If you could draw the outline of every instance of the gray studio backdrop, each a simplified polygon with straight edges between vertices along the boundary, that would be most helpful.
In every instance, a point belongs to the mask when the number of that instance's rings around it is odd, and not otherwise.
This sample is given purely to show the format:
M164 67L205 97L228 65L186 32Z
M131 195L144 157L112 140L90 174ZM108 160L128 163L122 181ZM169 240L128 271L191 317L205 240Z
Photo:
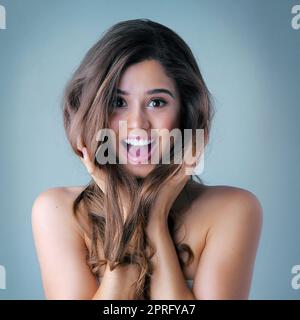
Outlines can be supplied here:
M209 89L213 94L216 113L213 124L211 139L205 155L205 166L202 178L208 185L233 185L252 191L261 201L264 211L264 226L255 266L250 299L300 299L297 280L292 286L292 267L300 265L299 140L300 31L297 27L296 15L291 8L300 1L244 1L190 1L150 1L54 0L0 0L2 23L0 32L1 196L0 231L0 299L44 299L39 268L31 232L31 211L32 203L39 193L51 187L81 185L87 182L88 176L81 163L72 153L64 134L60 109L62 91L66 82L87 51L107 28L118 21L136 18L148 18L169 26L181 35L192 48Z

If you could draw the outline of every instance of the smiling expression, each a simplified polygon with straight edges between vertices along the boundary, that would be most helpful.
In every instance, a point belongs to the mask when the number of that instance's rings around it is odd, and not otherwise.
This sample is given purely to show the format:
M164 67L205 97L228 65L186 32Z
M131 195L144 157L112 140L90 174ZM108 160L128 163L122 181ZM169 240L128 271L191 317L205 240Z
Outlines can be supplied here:
M138 131L142 129L146 132L149 138L151 135L151 129L166 129L170 131L180 126L180 102L179 95L174 80L167 76L163 67L157 60L145 60L144 61L131 65L124 71L117 89L118 96L114 102L115 108L114 112L110 115L109 126L116 134L117 139L122 140L129 137L134 137L138 135ZM128 160L128 164L123 164L128 172L136 176L144 177L155 168L155 164L149 163L143 164ZM119 121L127 121L127 130L128 136L121 137L119 134ZM162 155L161 145L159 145L159 156ZM127 154L125 146L123 148L124 154ZM117 157L121 156L116 149Z

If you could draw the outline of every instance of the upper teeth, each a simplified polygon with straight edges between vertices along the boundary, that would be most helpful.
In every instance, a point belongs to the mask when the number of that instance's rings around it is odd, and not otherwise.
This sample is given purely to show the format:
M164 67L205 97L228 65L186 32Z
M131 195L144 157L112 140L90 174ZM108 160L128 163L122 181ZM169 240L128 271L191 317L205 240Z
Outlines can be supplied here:
M150 140L146 139L148 140L140 139L141 140L133 139L124 139L124 141L128 144L135 146L140 146L147 145L151 143L152 143L153 140Z

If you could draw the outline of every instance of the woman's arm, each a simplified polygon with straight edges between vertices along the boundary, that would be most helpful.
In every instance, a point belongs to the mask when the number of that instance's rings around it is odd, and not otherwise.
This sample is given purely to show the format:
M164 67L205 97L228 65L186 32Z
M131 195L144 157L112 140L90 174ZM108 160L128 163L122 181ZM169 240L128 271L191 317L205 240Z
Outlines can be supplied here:
M116 267L113 271L110 271L108 266L106 266L105 272L103 277L99 288L95 294L92 299L95 300L134 300L135 287L133 284L138 277L138 269L136 265L130 264L131 265L120 266Z
M135 266L121 267L119 266L111 272L106 267L100 286L98 286L96 278L91 272L86 262L87 249L83 237L79 232L73 217L72 208L73 199L67 191L63 188L52 188L40 194L35 201L32 208L32 226L36 249L41 271L44 290L46 299L132 299L133 288L129 287L137 276Z
M173 241L170 235L167 224L163 221L152 224L152 220L147 227L147 234L156 251L154 255L151 259L153 266L153 274L151 278L150 294L151 300L194 300L196 299L194 295L187 285L180 265Z
M217 209L212 215L212 220L206 240L206 244L201 256L196 272L193 285L193 290L197 299L231 299L235 300L248 299L251 286L252 275L263 221L263 210L261 204L254 194L244 189L220 187L219 191L216 192L221 200L215 200L218 202Z
M179 264L174 245L170 236L166 223L153 219L147 230L148 236L154 244L157 251L153 257L153 264L154 270L151 282L151 299L248 299L252 274L262 223L262 208L258 200L252 193L242 189L235 188L223 194L218 211L210 213L214 220L208 234L205 247L201 256L194 279L192 292L187 286Z

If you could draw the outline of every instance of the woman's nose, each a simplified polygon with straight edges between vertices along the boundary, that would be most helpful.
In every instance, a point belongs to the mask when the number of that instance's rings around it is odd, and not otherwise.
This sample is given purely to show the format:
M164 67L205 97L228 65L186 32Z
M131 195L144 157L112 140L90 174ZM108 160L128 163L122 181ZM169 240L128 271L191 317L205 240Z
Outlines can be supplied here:
M147 113L140 107L136 107L138 108L133 108L128 112L127 121L127 125L129 129L137 128L144 129L146 130L150 128L150 122L148 118Z

